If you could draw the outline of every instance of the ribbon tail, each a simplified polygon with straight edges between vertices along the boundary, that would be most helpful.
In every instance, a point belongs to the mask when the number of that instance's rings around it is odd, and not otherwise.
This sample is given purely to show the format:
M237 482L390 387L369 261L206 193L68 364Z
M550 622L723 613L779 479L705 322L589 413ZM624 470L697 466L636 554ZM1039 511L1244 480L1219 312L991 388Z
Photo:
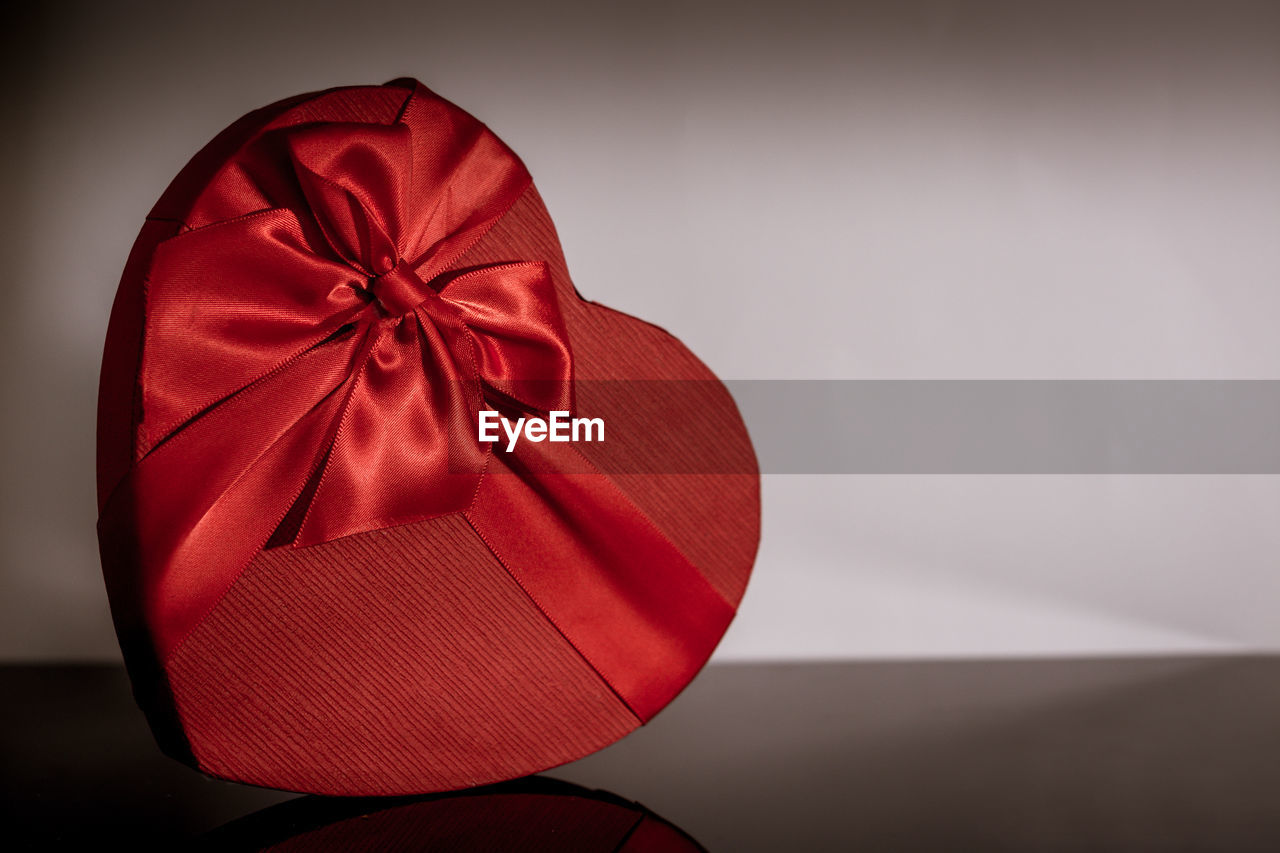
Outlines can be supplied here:
M692 679L705 663L734 615L734 609L710 584L701 573L608 476L598 471L570 444L524 442L512 454L495 453L474 502L464 516L488 547L550 620L642 722L647 722Z

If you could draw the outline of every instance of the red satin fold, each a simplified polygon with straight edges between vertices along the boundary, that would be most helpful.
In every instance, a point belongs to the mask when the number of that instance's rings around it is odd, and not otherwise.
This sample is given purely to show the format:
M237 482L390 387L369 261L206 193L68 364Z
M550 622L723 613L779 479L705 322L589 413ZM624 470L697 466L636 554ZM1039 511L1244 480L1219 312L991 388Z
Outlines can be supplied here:
M522 443L516 454L496 456L476 439L477 413L488 405L538 413L574 409L572 349L546 264L518 259L454 272L449 267L511 207L531 183L523 164L481 124L418 86L393 125L354 122L307 124L277 130L279 160L246 165L244 174L263 185L254 193L297 200L183 228L157 245L147 274L135 464L105 502L99 529L108 576L136 576L139 625L161 667L262 549L276 546L309 547L350 535L461 512L547 617L643 721L663 707L703 665L734 613L698 570L612 482L565 445Z
M614 484L568 444L524 442L511 454L498 452L466 518L505 567L561 631L644 723L665 707L705 663L733 617L735 611L664 534Z

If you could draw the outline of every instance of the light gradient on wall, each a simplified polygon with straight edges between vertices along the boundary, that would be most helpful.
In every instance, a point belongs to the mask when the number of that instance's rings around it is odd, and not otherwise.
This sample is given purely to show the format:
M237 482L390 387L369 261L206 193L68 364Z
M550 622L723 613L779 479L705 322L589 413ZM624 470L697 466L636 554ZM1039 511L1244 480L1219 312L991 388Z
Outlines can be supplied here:
M1273 3L805 2L780 3L515 4L73 4L31 11L7 28L4 241L8 270L0 366L5 415L0 443L0 658L116 658L94 541L93 434L98 363L113 287L143 216L173 174L214 133L247 110L300 91L412 75L482 118L526 159L557 222L577 286L587 296L665 326L729 379L1280 378L1280 7ZM1092 654L1280 649L1280 484L1271 476L768 476L765 483L765 535L755 580L721 658Z

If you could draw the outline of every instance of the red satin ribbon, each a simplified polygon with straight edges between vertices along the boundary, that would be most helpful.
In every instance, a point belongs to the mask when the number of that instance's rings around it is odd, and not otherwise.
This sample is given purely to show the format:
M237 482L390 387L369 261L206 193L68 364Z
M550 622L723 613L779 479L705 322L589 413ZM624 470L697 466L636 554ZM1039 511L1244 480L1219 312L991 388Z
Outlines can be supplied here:
M395 124L318 124L288 130L281 150L306 199L306 209L272 208L184 231L158 245L149 276L137 463L104 507L100 528L108 573L137 573L141 618L159 663L166 660L262 548L272 545L311 546L349 535L460 511L558 629L644 721L664 706L706 660L732 616L732 608L612 481L566 445L522 443L516 454L495 456L476 437L477 413L488 405L537 412L573 410L571 349L548 270L543 263L517 262L449 272L451 265L522 195L531 180L520 161L479 123L418 86Z

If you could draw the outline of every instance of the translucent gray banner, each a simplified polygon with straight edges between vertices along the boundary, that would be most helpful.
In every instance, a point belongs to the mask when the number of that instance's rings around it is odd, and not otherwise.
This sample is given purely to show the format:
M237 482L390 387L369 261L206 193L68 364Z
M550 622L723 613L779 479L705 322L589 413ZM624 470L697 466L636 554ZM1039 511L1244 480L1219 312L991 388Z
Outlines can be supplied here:
M1280 381L1093 381L970 380L966 381L732 381L727 383L748 425L763 473L842 474L1280 474Z
M914 381L736 380L725 383L747 425L762 474L1280 474L1280 381L1132 381L918 380ZM583 456L556 453L546 425L518 441L547 443L506 460L512 465L549 471L598 470L608 473L749 473L755 470L749 450L732 428L732 403L723 386L711 381L627 381L579 380L573 385L574 416L602 419L600 442L574 441ZM526 400L548 400L563 408L570 395L560 383L524 382L501 392L490 387L485 393L487 404L515 422L549 414ZM508 434L494 427L489 442L496 453L507 454L512 447ZM463 444L462 465L475 465L474 435Z

